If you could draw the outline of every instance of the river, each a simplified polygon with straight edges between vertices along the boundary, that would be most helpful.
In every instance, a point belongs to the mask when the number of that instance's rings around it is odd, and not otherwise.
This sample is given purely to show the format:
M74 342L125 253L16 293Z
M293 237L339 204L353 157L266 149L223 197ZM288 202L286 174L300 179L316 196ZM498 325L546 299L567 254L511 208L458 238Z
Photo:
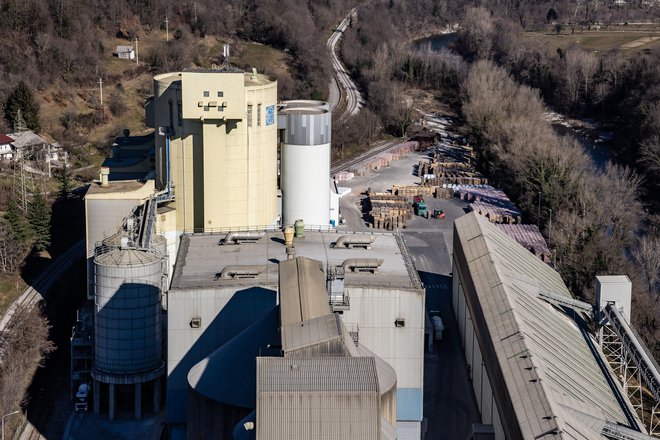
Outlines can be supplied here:
M458 34L454 32L448 33L434 35L429 37L418 39L413 42L413 46L416 48L422 48L430 44L431 50L436 51L440 51L446 48L452 44L458 38Z
M598 126L591 121L583 121L571 120L565 116L557 113L553 112L549 114L548 120L551 124L557 133L563 136L569 135L574 137L583 147L585 151L592 159L599 169L604 170L607 164L611 159L611 147L608 142L612 134L598 128ZM450 47L455 42L459 35L456 32L433 35L429 37L418 39L413 42L413 47L418 48L422 48L426 47L430 44L431 50L439 52Z

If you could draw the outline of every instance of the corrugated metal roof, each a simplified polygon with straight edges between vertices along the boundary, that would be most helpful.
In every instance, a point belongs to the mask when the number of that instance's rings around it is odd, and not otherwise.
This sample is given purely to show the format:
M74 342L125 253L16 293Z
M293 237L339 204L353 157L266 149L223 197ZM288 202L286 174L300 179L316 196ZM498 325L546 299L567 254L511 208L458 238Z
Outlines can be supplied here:
M279 267L279 284L281 308L281 321L283 327L293 324L331 314L328 302L325 281L325 275L319 261L304 257L300 257L280 262Z
M342 393L365 392L379 393L375 361L373 357L330 357L296 358L257 357L257 393L270 392L281 392L285 393L305 391L312 392L335 392Z
M116 249L109 252L99 255L94 260L96 264L107 266L131 266L149 264L160 261L160 257L152 252L144 250L128 249Z
M338 319L333 313L320 317L302 322L292 324L282 327L282 344L285 356L290 352L314 345L335 340L339 340L339 345L343 345L343 341L341 337ZM336 353L340 355L345 355L346 351L342 349Z
M495 394L504 385L506 391L502 395L508 395L524 438L535 438L553 432L561 438L603 438L598 424L579 415L586 412L601 419L626 424L627 420L576 323L559 310L538 298L538 291L548 291L561 295L572 297L558 273L482 217L473 212L455 221L457 239L454 243L463 250L454 255L464 255L477 296L467 298L472 312L478 307L476 317L483 316L483 322L474 321L475 331L487 341L480 340L480 346L485 343L495 353L497 365L486 365L490 377L497 377L492 368L499 368L505 384L492 383Z

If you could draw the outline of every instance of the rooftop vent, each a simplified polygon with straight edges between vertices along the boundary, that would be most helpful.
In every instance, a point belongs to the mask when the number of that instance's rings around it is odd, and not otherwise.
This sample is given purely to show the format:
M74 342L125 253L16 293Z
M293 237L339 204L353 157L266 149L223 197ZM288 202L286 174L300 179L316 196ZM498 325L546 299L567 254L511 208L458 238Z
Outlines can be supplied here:
M220 273L216 275L216 279L221 279L254 278L266 270L266 265L235 265L225 267Z
M349 269L354 272L370 272L375 274L384 261L383 259L367 258L361 259L354 258L350 259L346 259L341 265L344 269Z
M375 240L375 235L343 235L338 238L333 247L338 248L348 248L361 247L366 249L370 249L372 244Z
M229 232L225 237L219 244L223 245L230 244L253 243L265 236L265 232Z

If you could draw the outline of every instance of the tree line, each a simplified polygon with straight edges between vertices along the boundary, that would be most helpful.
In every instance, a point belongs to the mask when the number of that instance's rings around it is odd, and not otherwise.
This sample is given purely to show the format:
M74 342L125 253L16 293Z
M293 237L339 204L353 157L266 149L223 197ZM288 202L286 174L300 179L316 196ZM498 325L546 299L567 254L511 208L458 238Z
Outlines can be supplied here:
M633 322L656 355L660 355L660 257L660 228L656 225L645 225L646 217L639 198L641 179L630 167L609 163L604 171L597 168L575 139L558 135L543 116L547 109L538 91L515 81L505 69L488 60L479 60L472 65L462 87L464 115L477 149L480 166L524 211L528 220L541 225L555 256L557 268L570 289L588 301L592 301L595 275L604 274L626 274L633 280ZM644 228L649 229L645 235L636 235Z
M376 117L382 129L398 137L405 134L406 112L411 103L405 99L410 88L431 90L459 103L483 171L525 211L527 221L540 225L555 255L557 267L570 289L589 301L593 298L594 279L597 274L625 273L633 279L634 325L660 358L660 222L653 216L647 217L645 210L657 210L649 201L658 194L660 159L659 55L654 51L627 56L615 51L597 56L576 46L561 50L527 43L522 36L524 27L549 25L549 20L573 19L569 12L577 6L569 2L484 2L463 12L449 1L441 14L431 7L438 2L399 2L379 7L366 5L359 8L359 19L348 28L342 42L342 57L368 98L368 111ZM598 169L574 138L558 135L546 119L548 105L567 114L616 121L614 160L603 169ZM435 52L409 42L419 29L439 28L455 19L460 20L461 29L452 51ZM347 144L359 142L364 133L350 125L357 121L345 122L333 140ZM631 9L629 16L647 17L648 11ZM551 7L557 17L547 17Z

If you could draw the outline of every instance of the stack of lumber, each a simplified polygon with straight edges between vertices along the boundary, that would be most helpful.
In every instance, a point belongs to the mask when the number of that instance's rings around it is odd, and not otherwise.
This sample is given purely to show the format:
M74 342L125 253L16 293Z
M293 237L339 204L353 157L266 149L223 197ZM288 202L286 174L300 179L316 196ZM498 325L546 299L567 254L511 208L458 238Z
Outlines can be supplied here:
M435 187L430 186L410 185L406 186L402 185L392 185L392 194L399 196L403 196L409 200L416 196L426 196L431 197L435 192Z
M433 173L433 177L424 178L423 185L440 186L451 184L452 185L482 185L488 183L488 179L478 172L455 168L445 168L440 167Z
M377 170L387 166L394 160L399 160L404 155L414 151L418 147L418 142L414 141L400 144L384 152L378 154L362 162L355 168L350 170L356 175L359 176L365 175L368 170Z
M371 227L379 229L384 229L391 230L405 227L406 221L412 217L412 207L408 202L406 197L395 195L388 193L369 193L367 198L368 218Z
M355 176L353 172L345 171L340 171L334 174L334 180L338 181L338 182L351 180L354 176Z
M550 263L551 259L551 254L547 244L544 238L536 225L504 224L498 224L497 226L504 232L546 263Z
M470 209L487 218L490 222L495 223L516 224L521 222L521 213L513 203L500 203L496 204L489 202L474 202L470 204Z

